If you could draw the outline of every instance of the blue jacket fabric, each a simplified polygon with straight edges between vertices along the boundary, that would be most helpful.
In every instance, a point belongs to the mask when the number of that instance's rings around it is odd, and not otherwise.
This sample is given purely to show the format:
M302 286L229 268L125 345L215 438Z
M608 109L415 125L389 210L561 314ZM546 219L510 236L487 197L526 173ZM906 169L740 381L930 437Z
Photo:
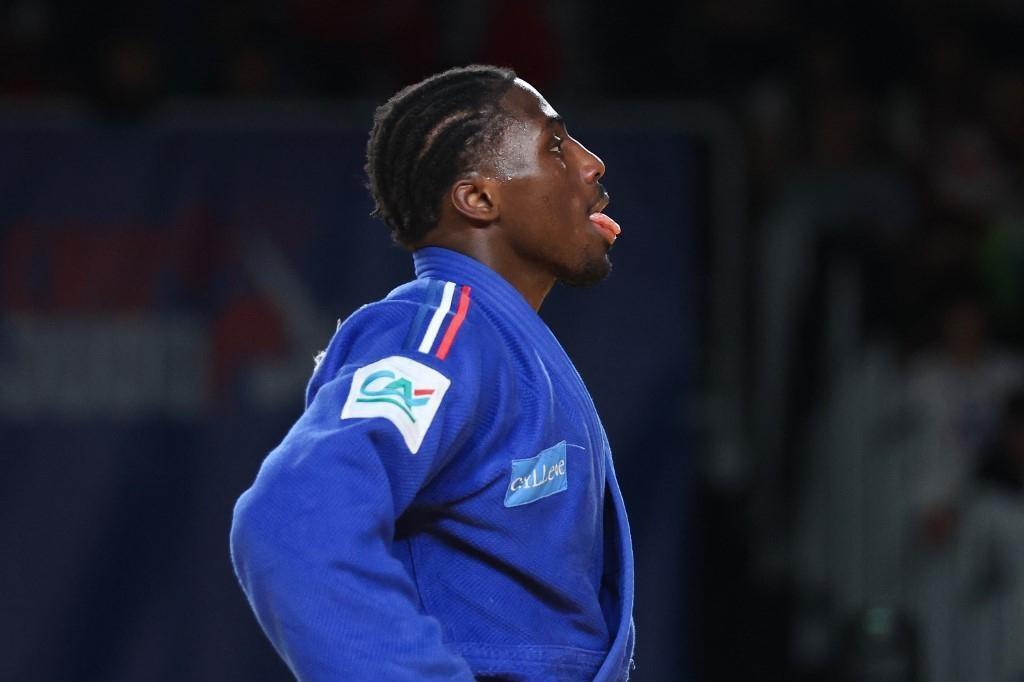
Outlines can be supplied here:
M230 546L236 573L263 630L300 680L470 680L479 677L507 680L626 680L632 663L633 562L627 519L605 432L579 374L545 323L509 283L477 260L433 246L414 253L417 278L359 310L340 325L309 381L305 412L265 460L252 486L236 502Z

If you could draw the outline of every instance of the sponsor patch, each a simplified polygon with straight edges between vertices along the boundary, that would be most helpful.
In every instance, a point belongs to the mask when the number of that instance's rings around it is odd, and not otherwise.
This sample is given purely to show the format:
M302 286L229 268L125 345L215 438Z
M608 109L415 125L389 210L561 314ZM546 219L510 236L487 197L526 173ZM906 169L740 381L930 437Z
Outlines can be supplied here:
M556 445L543 451L534 457L527 459L513 460L511 477L503 505L508 508L527 504L567 489L567 473L566 442L562 441Z
M380 417L388 420L398 429L411 453L417 453L450 385L450 380L434 369L406 357L392 356L358 369L354 374L349 393L340 415L341 419L369 418Z

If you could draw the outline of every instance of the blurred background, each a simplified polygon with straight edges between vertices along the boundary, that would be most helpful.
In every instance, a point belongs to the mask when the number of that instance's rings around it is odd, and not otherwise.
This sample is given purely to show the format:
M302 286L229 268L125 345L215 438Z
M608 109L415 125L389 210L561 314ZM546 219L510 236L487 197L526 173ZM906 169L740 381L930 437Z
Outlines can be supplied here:
M481 61L510 66L540 89L568 121L571 132L606 161L611 214L623 225L612 277L592 290L555 290L542 312L589 384L610 436L633 525L637 566L637 680L847 680L996 682L1024 680L1024 204L1024 4L1013 0L848 2L759 0L603 3L534 1L100 0L5 0L0 5L0 534L0 678L14 680L287 680L290 676L259 630L230 569L227 538L232 505L302 408L302 389L337 320L413 276L410 259L372 219L361 165L373 108L402 86L448 66Z

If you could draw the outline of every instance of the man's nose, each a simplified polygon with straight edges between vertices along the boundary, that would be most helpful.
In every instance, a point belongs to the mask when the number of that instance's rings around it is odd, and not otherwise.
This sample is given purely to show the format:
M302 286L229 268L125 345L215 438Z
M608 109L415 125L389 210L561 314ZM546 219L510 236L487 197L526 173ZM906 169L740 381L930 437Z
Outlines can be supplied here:
M604 162L595 154L591 152L581 144L580 147L584 156L583 162L581 168L585 182L592 184L597 182L605 173L606 168Z

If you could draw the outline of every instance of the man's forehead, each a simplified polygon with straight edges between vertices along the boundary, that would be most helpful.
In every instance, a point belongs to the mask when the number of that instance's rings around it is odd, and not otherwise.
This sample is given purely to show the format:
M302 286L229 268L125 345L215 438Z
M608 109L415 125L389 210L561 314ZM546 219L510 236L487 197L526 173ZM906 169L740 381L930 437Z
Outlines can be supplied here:
M482 168L486 168L485 172L507 180L530 171L534 146L530 141L536 139L551 125L559 123L562 119L542 95L534 87L518 77L503 98L502 108L506 117L500 135L492 146L489 154L479 159Z
M538 112L543 118L551 120L561 120L561 118L553 107L535 87L521 78L516 78L512 86L523 96L517 98L526 105L526 112L532 115Z

